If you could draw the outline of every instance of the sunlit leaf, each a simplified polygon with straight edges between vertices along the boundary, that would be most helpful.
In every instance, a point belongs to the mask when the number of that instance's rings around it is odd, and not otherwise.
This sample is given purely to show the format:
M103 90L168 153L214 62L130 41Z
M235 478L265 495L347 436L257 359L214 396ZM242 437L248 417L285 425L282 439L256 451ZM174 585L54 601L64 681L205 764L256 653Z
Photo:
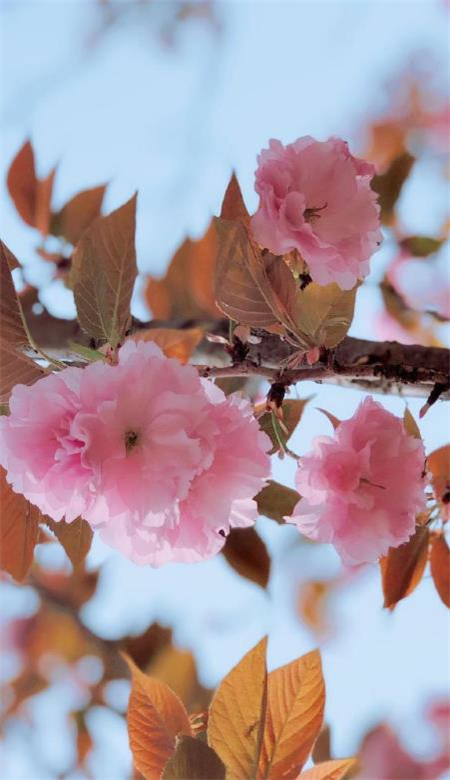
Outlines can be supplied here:
M394 158L385 172L372 178L371 185L373 190L378 193L378 199L381 211L381 221L385 224L391 224L393 220L393 215L394 209L404 184L408 177L416 159L406 151L404 151Z
M387 555L380 560L384 600L384 606L391 609L402 599L409 595L417 586L421 580L424 572L428 557L429 531L427 527L422 525L417 525L414 535L405 543L395 548L390 548Z
M52 215L51 226L51 231L53 235L64 237L68 242L75 246L78 242L84 232L95 219L100 216L102 204L106 188L106 184L91 189L85 190L77 194L66 203L60 211Z
M300 499L300 495L294 490L272 480L268 480L267 485L259 492L255 498L258 508L259 513L274 520L279 523L284 523L284 517L292 515L295 507Z
M39 538L39 523L42 518L40 511L26 500L22 495L15 493L7 482L4 470L0 468L0 498L1 508L0 531L0 565L1 569L8 572L18 581L24 581L33 561L34 550Z
M225 780L225 767L222 762L212 748L200 740L187 736L182 736L177 741L177 746L175 752L166 765L163 775L163 780Z
M186 364L202 339L204 334L201 328L172 329L168 328L150 328L142 331L138 331L131 337L137 341L152 341L158 345L167 357L172 358L176 358L181 362Z
M90 549L93 537L93 533L90 526L84 519L80 518L68 523L63 520L56 522L46 517L45 522L61 544L64 549L74 568L79 566L84 560Z
M122 341L130 323L130 301L137 273L135 246L135 228L136 194L125 204L107 216L96 219L84 233L73 255L72 276L73 287L79 322L84 331L92 337L104 340L114 348Z
M127 714L129 740L135 766L147 780L156 780L160 778L167 762L175 750L176 738L181 735L193 736L188 716L183 704L173 691L164 683L146 675L136 667L132 660L125 656L132 675L132 685Z
M23 313L15 289L11 274L11 270L18 266L17 260L4 243L0 241L1 282L0 297L0 401L7 401L11 390L17 383L30 384L45 375L45 371L39 367L34 361L23 353L23 348L29 345L29 339L24 324Z
M291 436L294 432L302 416L305 407L310 399L303 399L297 400L291 399L284 401L282 405L283 417L283 424L288 432L283 431L284 440L288 441ZM259 420L259 426L271 439L273 447L269 454L273 454L281 448L273 427L272 418L271 413L267 412L262 415Z
M308 758L322 726L325 700L325 690L322 672L320 655L319 651L313 651L294 661L271 672L268 679L267 713L259 766L258 777L273 780L295 777Z
M229 564L237 573L264 588L267 586L270 574L270 558L265 544L253 528L233 528L229 534L222 552L225 558Z
M356 760L352 758L348 759L344 759L332 760L321 763L306 771L301 773L298 780L343 780L356 765Z
M432 485L435 495L441 506L441 512L444 520L450 519L450 445L446 445L427 455L427 466L431 476Z
M450 551L444 535L440 534L433 537L431 544L430 559L431 574L437 591L443 603L450 609Z
M331 348L341 342L347 334L353 319L357 286L350 290L344 292L335 283L324 286L312 282L303 289L298 291L295 306L295 312L292 312L292 317L295 321L297 331L308 339L309 344Z
M255 777L260 753L266 703L267 687L266 656L267 638L264 638L233 668L220 684L212 700L209 715L207 736L209 744L219 756L227 768L227 777L234 780L247 780Z

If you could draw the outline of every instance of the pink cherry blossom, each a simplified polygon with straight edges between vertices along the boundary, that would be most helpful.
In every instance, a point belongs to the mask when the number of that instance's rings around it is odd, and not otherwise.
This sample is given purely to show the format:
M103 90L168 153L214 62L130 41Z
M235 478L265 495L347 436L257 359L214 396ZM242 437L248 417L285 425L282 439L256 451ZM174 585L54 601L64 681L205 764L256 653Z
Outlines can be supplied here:
M258 157L255 188L260 197L259 207L251 222L253 234L259 244L277 254L283 254L296 248L307 264L312 279L322 286L334 282L343 290L349 290L369 273L369 260L382 239L379 222L379 208L376 195L369 185L375 170L371 164L352 156L345 141L335 138L320 142L307 135L286 146L273 138Z
M433 271L430 273L430 260L426 261L411 256L407 251L401 250L393 260L388 269L387 276L389 282L411 308L420 311L434 311L439 315L450 320L450 286L447 266L448 260L447 247L433 260Z
M170 561L192 561L210 557L220 550L231 527L252 524L258 515L253 497L260 490L270 472L269 439L259 429L250 404L236 396L225 397L221 390L198 376L196 369L164 356L156 344L130 341L120 350L117 366L95 363L83 369L68 369L28 387L16 386L11 397L11 416L0 419L3 463L12 486L56 520L72 520L80 513L108 543L136 562L157 565Z
M415 528L416 514L425 509L424 485L423 473L425 457L422 441L406 434L402 421L368 396L361 404L352 418L341 423L336 429L334 437L318 437L313 441L313 452L300 459L296 477L297 489L302 497L288 521L293 522L304 535L314 540L333 544L345 564L351 565L374 561L387 553L389 547L397 547L409 539Z

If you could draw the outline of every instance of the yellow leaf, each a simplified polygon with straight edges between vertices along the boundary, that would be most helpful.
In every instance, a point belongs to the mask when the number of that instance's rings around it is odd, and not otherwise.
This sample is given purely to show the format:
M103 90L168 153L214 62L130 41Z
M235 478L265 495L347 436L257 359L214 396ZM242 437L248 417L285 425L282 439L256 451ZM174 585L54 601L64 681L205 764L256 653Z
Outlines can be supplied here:
M135 766L147 780L156 780L161 778L165 765L175 750L176 738L180 735L193 736L188 716L183 704L173 691L165 683L143 674L129 657L124 656L132 674L132 685L127 714L129 740Z
M88 336L107 341L114 348L123 340L130 323L130 301L137 273L135 246L135 228L136 194L128 202L105 217L98 217L83 234L73 255L72 266L72 282L79 323Z
M315 741L322 727L325 698L325 690L322 672L320 655L319 651L314 651L270 673L268 680L267 711L258 774L261 780L280 780L293 777L299 772L309 756Z
M149 329L136 332L132 337L134 341L153 341L158 345L167 357L171 358L175 358L184 364L188 361L203 337L203 330L200 328L189 328L181 330L166 328L149 328Z
M265 712L267 688L266 654L267 638L264 638L232 669L219 686L213 698L209 713L207 739L208 743L220 757L227 769L227 777L231 780L247 780L255 777L259 758Z
M334 283L325 286L321 286L313 282L297 292L295 307L295 311L291 312L291 316L295 320L296 332L300 333L308 342L312 346L320 346L332 348L342 341L346 335L353 319L357 286L350 290L344 292Z
M450 551L444 536L438 535L432 539L430 555L430 564L432 577L439 595L443 603L450 609Z
M414 534L407 542L395 548L390 548L387 555L380 560L380 564L385 608L393 608L398 601L404 598L414 590L422 579L428 557L429 531L426 526L418 525Z
M317 765L312 768L301 773L298 780L343 780L350 770L354 768L356 764L356 760L352 758L348 759L330 760Z
M0 534L0 563L1 569L7 571L18 581L24 580L33 561L34 551L35 546L38 542L40 530L39 523L42 518L40 511L26 500L22 495L15 493L7 482L4 470L0 468L0 497L1 511Z

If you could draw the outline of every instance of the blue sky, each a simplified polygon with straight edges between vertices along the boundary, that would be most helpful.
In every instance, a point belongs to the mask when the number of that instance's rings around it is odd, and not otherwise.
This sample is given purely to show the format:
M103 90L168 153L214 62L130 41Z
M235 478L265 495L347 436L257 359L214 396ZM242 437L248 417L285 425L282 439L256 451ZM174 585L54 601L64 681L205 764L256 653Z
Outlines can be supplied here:
M151 34L148 23L132 14L93 51L84 46L96 19L93 4L84 1L16 2L3 3L3 101L2 162L4 170L24 139L31 134L42 174L60 160L55 199L60 203L80 189L109 180L106 209L114 208L139 188L138 255L141 271L163 272L173 250L187 233L199 236L218 207L232 167L236 169L250 209L256 205L253 176L257 154L271 136L289 142L302 135L342 135L356 149L364 117L382 110L386 97L385 83L408 61L443 69L448 61L445 10L439 0L276 2L228 2L218 6L224 32L217 38L201 25L188 25L174 51L165 50ZM143 629L153 617L173 625L177 642L194 650L203 682L213 685L265 631L270 635L269 659L272 667L307 651L317 643L295 618L292 583L312 574L332 574L339 566L333 551L299 546L295 529L275 527L263 518L257 527L274 555L273 574L268 594L235 576L221 558L194 566L170 566L158 571L136 567L96 542L90 563L104 562L100 591L84 613L90 627L108 637ZM418 715L424 702L448 688L449 633L446 612L434 593L430 577L391 615L383 611L377 567L341 598L336 619L341 627L336 639L323 647L323 658L328 693L327 716L333 727L336 754L351 754L361 734L375 721L386 718L394 722L411 748L426 752L432 736L419 725ZM432 231L441 226L448 201L444 186L435 168L423 165L408 184L401 205L402 222L411 232ZM306 452L313 436L329 432L326 421L314 408L322 405L342 419L351 415L362 396L357 392L306 384L297 390L302 398L316 393L293 440L293 451ZM92 726L101 742L92 759L93 775L101 780L122 780L128 761L124 724L113 712L94 713ZM31 739L57 772L64 768L69 744L67 734L55 743L54 729L64 708L64 681L36 703L46 711L45 727L37 726ZM32 253L37 238L20 223L8 199L2 207L2 236L27 266L31 280L43 278ZM24 751L24 734L17 729L8 736L4 780L46 780ZM449 440L448 422L442 406L431 409L421 426L428 452ZM351 332L367 336L370 332L370 317L378 302L375 289L367 289ZM71 315L71 295L55 283L42 299L60 315ZM275 478L291 485L295 463L274 461ZM373 259L374 278L378 278L389 256L388 247ZM404 400L385 398L386 407L399 415L404 411ZM18 613L29 608L26 593L16 600ZM420 401L410 401L411 412L417 417ZM141 300L135 299L135 313L144 314Z

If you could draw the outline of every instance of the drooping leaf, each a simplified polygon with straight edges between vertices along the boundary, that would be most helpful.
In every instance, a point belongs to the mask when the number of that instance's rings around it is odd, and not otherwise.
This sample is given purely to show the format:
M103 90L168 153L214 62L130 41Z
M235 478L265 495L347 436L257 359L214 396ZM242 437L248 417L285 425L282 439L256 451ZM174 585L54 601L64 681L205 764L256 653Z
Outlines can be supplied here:
M433 537L431 544L430 559L431 574L437 591L443 603L450 609L450 551L444 535L440 534Z
M8 191L21 218L29 225L38 229L45 237L48 232L51 212L50 207L54 180L56 169L53 169L47 177L41 180L37 178L35 167L34 153L30 141L26 141L14 159L8 171L7 180Z
M246 207L236 175L233 173L226 190L222 204L220 217L225 220L241 220L247 225L248 225L250 217Z
M266 656L267 638L264 638L233 668L220 684L212 700L209 714L207 735L208 743L220 757L227 769L227 777L234 780L245 780L256 777L256 770L259 760L266 704L267 686Z
M161 279L149 277L145 293L146 299L154 318L163 320L192 319L218 319L221 315L215 304L214 293L214 273L217 250L216 234L212 223L203 237L198 240L186 239L177 251L171 261L165 276Z
M88 523L84 519L79 518L69 523L62 521L56 522L46 517L45 522L61 544L64 549L74 568L78 567L85 559L90 549L93 537L93 533Z
M427 455L427 466L431 476L432 485L435 495L441 506L441 512L444 520L450 519L450 445L446 445Z
M52 215L51 226L52 235L61 236L75 247L84 232L95 219L100 216L102 204L106 188L106 184L97 187L82 191L69 200L60 211Z
M308 758L322 726L325 700L325 690L322 672L320 655L319 651L313 651L294 661L271 672L268 679L267 712L258 773L258 777L265 780L278 780L295 777Z
M288 441L299 423L306 405L310 398L297 400L291 399L284 401L282 406L283 416L283 424L288 432L283 431L284 440ZM271 439L273 447L269 454L277 453L280 448L279 442L273 428L272 417L271 413L267 412L262 415L259 420L259 426Z
M416 159L406 151L394 158L385 172L372 178L371 185L372 189L378 193L378 199L381 211L380 214L382 223L387 225L392 224L394 209L404 184L408 177Z
M272 480L268 480L267 485L259 492L255 498L258 508L259 513L274 520L279 523L284 523L284 517L292 515L295 507L300 499L300 495L294 490Z
M187 736L182 736L177 741L176 751L166 765L163 775L163 780L225 780L225 766L214 751L205 743L199 739Z
M25 328L22 310L15 289L11 274L11 270L18 266L18 262L12 253L3 242L0 242L1 283L0 292L0 402L8 401L12 389L17 383L30 384L45 375L45 371L23 352L23 348L29 346L29 340Z
M33 561L34 550L39 538L39 523L42 518L40 511L26 500L22 495L15 493L7 482L4 470L0 468L0 500L1 506L0 529L0 565L1 569L8 572L18 581L24 581Z
M204 334L201 328L172 329L168 328L150 328L134 333L132 338L137 341L153 341L158 345L167 357L176 358L183 363L187 363L198 345L202 339Z
M233 528L229 534L222 552L229 565L240 575L264 588L267 586L270 574L270 558L266 546L260 537L252 527L247 528Z
M396 548L390 548L387 555L380 560L384 601L384 607L393 608L402 599L409 595L417 586L422 578L428 557L429 531L427 527L422 525L417 525L416 530L412 537L405 543Z
M332 760L321 763L306 771L301 773L298 780L343 780L356 765L356 759L351 758L345 759Z
M129 740L135 766L147 780L159 780L167 762L175 750L176 738L181 735L192 736L192 731L187 713L181 701L167 685L156 679L148 676L138 669L131 659L124 656L131 671L132 685L127 714Z
M130 301L137 273L135 246L135 228L136 194L128 202L107 216L97 218L84 233L74 252L72 266L72 281L79 322L84 331L94 338L104 340L114 347L122 342L130 322Z
M414 256L424 258L438 251L445 241L446 240L441 238L437 239L432 237L416 235L405 238L401 241L401 247L409 252Z

